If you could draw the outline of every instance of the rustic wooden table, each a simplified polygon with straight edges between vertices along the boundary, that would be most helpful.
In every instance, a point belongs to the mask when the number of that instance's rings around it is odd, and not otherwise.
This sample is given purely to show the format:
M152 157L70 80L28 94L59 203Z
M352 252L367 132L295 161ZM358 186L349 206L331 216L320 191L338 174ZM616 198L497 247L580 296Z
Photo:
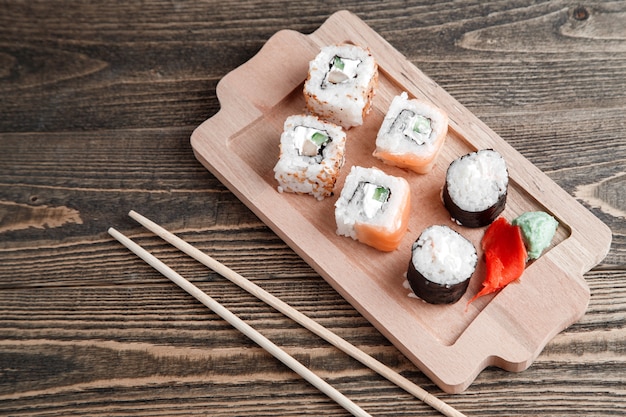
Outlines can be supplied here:
M0 0L0 415L78 415L345 416L347 412L121 246L106 233L111 225L131 236L375 416L433 415L437 412L229 282L168 245L126 216L132 208L160 223L469 416L507 415L560 416L622 416L626 407L626 79L626 2L371 2L206 1L83 2L79 1L31 2ZM614 237L608 257L585 275L592 297L584 318L552 339L531 367L519 374L488 367L463 394L446 394L441 391L195 159L188 139L193 129L220 109L215 86L224 75L250 59L275 32L286 28L309 34L339 9L348 8L611 228Z

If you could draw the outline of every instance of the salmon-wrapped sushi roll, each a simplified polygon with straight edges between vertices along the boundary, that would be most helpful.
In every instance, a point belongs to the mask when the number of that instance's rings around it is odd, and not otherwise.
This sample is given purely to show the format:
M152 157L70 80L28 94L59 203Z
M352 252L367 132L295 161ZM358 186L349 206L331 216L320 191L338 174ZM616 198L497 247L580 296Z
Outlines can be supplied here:
M350 237L379 250L388 252L397 249L407 229L410 210L410 190L408 182L404 178L391 176L376 168L367 168L354 166L347 177L339 198L335 204L335 216L337 227L337 234Z
M309 73L304 85L304 96L307 107L313 114L346 128L362 125L365 116L370 110L372 101L378 81L378 66L370 51L352 44L325 46L320 52L309 64Z
M440 109L424 101L413 99L409 100L407 93L403 92L401 95L394 97L377 135L376 142L376 148L373 155L388 164L408 169L421 174L425 174L431 171L446 138L448 127L448 116Z
M312 195L320 200L332 195L339 172L344 163L346 135L340 126L320 120L316 116L306 115L295 115L287 118L284 123L284 129L280 139L280 157L274 168L275 178L278 182L278 191Z

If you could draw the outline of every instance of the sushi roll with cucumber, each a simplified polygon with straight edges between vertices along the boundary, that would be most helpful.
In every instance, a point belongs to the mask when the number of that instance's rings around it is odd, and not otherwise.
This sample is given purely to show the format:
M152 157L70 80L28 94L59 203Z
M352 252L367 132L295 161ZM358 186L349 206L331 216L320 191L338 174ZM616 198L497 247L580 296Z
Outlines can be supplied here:
M278 191L312 195L320 200L332 195L339 172L344 163L346 135L341 127L331 123L320 120L316 116L306 115L292 115L285 120L280 140L280 154L279 159L274 168L275 178L278 182Z
M431 304L452 304L459 300L466 291L471 277L476 267L477 261L477 253L473 244L464 237L447 226L439 225L427 227L412 245L411 257L407 272L407 278L411 288L416 296Z
M410 208L410 188L408 183L404 178L391 176L376 168L366 168L358 166L353 166L345 181L341 194L335 205L335 216L338 235L346 236L382 251L388 252L396 250L407 230Z
M321 118L342 126L347 129L354 126L362 126L365 115L370 111L372 101L378 81L378 66L373 56L368 50L355 45L345 44L324 46L319 53L309 64L309 73L304 85L304 96L308 110Z
M467 154L453 161L448 167L442 192L443 203L455 221L459 224L469 227L481 227L492 223L505 208L508 186L508 171L504 158L496 151L489 149L485 149Z
M431 171L446 138L448 127L448 116L440 109L424 101L413 99L408 99L408 94L404 91L401 95L394 97L377 135L376 142L376 148L373 155L388 164L411 170L420 174L425 174Z

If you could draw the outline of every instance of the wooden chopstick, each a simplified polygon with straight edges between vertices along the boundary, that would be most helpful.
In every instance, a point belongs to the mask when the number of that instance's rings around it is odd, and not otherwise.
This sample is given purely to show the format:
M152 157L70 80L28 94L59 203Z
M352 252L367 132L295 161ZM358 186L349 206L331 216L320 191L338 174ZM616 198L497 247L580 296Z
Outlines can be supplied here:
M344 408L353 415L359 417L372 417L369 414L337 390L268 339L237 316L173 270L149 252L114 228L109 228L108 233L151 266L195 298L268 352Z
M450 417L466 417L465 415L393 370L310 318L242 276L162 227L131 209L129 216L154 233L183 252L200 262L258 298L352 357L444 415Z

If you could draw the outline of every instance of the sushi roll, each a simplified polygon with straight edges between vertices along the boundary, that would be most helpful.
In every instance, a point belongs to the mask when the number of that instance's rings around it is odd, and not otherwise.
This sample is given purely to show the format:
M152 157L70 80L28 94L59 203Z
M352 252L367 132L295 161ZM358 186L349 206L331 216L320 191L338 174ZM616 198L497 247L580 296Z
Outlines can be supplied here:
M327 46L321 49L320 53L309 63L309 73L304 85L304 96L308 110L321 118L342 126L347 129L354 126L362 125L365 115L369 112L378 80L378 65L369 50L353 45L345 44Z
M278 182L278 191L305 194L310 194L320 200L332 195L339 172L344 163L346 135L341 127L321 120L314 116L308 115L295 115L287 118L284 123L284 129L280 138L280 154L279 159L274 168L275 178Z
M416 296L431 304L452 304L459 300L466 291L471 277L476 267L477 261L477 253L473 244L458 233L446 226L440 225L433 225L424 230L412 246L411 257L407 272L407 278L411 288Z
M391 176L376 168L368 168L353 166L347 177L339 198L335 204L335 216L337 227L337 234L349 237L379 250L388 252L397 249L407 229L410 209L410 190L408 182L404 178Z
M408 100L408 94L404 91L401 95L394 97L377 135L376 142L376 148L373 155L390 165L406 168L418 173L423 174L430 172L445 140L448 128L448 116L440 109L426 102L415 99Z
M469 227L481 227L492 223L505 208L508 185L508 172L505 161L499 153L490 149L486 149L467 154L453 161L448 168L442 192L443 203L455 221L459 224Z

